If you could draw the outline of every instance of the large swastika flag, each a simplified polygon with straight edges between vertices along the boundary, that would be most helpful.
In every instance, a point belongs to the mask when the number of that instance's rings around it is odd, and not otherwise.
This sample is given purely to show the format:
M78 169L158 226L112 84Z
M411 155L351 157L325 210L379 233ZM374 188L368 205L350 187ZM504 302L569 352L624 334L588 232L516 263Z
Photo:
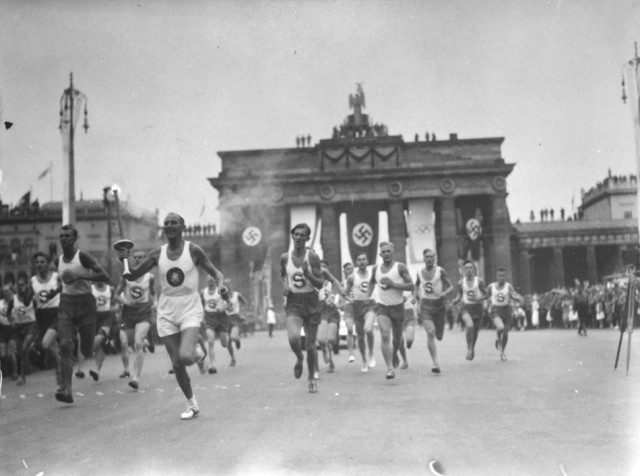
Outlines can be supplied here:
M351 257L355 261L358 254L362 252L366 253L370 264L376 263L376 250L378 242L378 208L366 203L354 203L353 205L346 208L347 224L347 235Z

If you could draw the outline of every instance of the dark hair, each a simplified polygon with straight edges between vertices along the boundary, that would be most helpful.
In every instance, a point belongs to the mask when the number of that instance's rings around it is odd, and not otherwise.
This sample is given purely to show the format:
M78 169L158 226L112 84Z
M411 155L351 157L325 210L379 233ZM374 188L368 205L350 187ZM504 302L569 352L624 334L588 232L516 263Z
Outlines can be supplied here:
M497 272L506 272L506 268L504 267L498 267L496 271Z
M346 262L348 263L344 263L342 267L343 267L343 269L350 265L354 265L350 262Z
M50 262L50 256L41 251L39 251L35 253L33 257L34 261L39 257L43 257L48 262Z
M75 240L76 239L78 238L78 232L76 228L71 224L66 224L61 227L61 230L68 231L72 231L72 234Z
M470 264L475 267L474 263L470 260L469 261L468 259L463 262L463 266L467 266L465 265Z
M296 229L301 228L305 230L309 238L311 235L311 228L305 223L299 223L292 228L290 232L292 234L292 236Z
M365 258L366 256L368 260L368 258L367 253L363 251L359 252L355 255L356 261L361 255L365 255Z

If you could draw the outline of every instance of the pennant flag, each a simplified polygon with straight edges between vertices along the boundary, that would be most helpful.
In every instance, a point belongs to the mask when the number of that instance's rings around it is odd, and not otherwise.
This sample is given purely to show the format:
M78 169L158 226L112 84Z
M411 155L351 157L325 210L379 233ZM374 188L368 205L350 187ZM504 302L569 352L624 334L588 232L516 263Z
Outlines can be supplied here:
M30 199L31 190L23 195L18 203L15 208L16 209L27 209L30 205L31 202Z
M38 175L37 180L40 180L46 177L51 171L51 165L50 165Z
M378 225L378 208L369 203L361 202L355 202L351 205L347 205L344 209L347 217L347 235L351 257L356 261L358 253L365 252L367 255L368 261L372 264L376 262L379 226Z

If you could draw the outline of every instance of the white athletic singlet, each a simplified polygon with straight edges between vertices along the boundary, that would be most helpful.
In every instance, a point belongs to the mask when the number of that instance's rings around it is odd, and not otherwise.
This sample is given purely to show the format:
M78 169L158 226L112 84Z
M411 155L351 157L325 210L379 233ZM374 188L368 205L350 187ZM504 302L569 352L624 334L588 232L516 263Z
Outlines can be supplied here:
M40 309L59 308L59 294L56 294L53 299L48 300L46 296L51 291L56 289L58 285L58 273L53 272L50 277L49 280L44 283L40 282L37 275L31 276L31 285L38 302L38 308Z
M463 300L462 298L464 304L478 304L479 302L475 300L481 298L481 293L479 287L479 280L477 276L475 276L472 285L469 285L466 278L463 278L462 282L463 294Z
M62 280L62 294L73 295L91 294L91 285L89 281L81 279L76 280L71 285L64 282L65 272L72 271L75 275L91 273L92 271L81 264L80 257L80 252L79 249L69 263L65 262L63 256L60 257L58 261L58 272Z
M100 290L94 285L91 286L92 293L96 300L96 312L106 312L110 311L111 307L111 296L112 292L110 286L106 286L103 290Z
M162 295L171 297L182 296L195 293L198 294L198 288L199 274L190 254L190 242L185 240L181 256L175 260L170 260L167 256L167 244L162 245L158 262L159 274Z
M148 303L150 300L150 287L152 274L148 272L136 280L132 281L125 280L125 287L123 291L125 299L129 306Z
M17 324L23 324L28 323L35 322L35 310L32 299L27 306L19 299L17 293L13 298L13 303L12 316L14 320Z
M0 299L0 325L6 326L10 326L10 322L8 318L8 304L6 300L2 299Z
M489 285L490 291L490 302L491 306L496 307L501 307L508 306L510 301L509 297L509 283L505 282L505 283L501 289L498 289L497 281Z
M354 271L353 276L353 283L351 292L353 296L353 300L362 301L367 300L367 293L371 276L371 268L366 268L365 276L363 277L359 274L359 269Z
M238 294L238 292L234 291L232 293L228 302L229 304L225 312L228 315L238 315L240 311L240 304Z
M216 312L219 305L219 303L222 299L219 293L217 288L211 292L207 286L202 292L203 299L204 305L204 310L209 313Z
M306 293L314 291L315 289L311 283L304 275L302 267L296 267L293 263L290 252L288 255L286 267L287 280L290 292L295 293ZM308 262L309 258L309 249L307 248L305 253L304 260Z
M418 273L418 294L420 299L435 300L441 300L440 296L443 290L443 284L441 278L442 267L436 266L434 274L431 279L425 279L421 269Z
M392 306L402 304L404 302L402 290L394 288L383 287L381 280L384 276L395 282L404 282L398 270L399 263L395 262L391 268L386 273L382 272L382 265L379 265L376 269L375 279L378 287L378 303L387 306Z

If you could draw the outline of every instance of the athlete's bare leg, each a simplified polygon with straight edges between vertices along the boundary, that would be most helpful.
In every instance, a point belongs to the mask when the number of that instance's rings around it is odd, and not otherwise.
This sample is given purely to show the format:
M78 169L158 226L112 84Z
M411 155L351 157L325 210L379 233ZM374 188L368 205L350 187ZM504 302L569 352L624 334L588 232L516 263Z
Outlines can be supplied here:
M464 323L465 327L466 338L467 348L467 353L466 360L473 360L474 356L474 347L475 343L474 336L475 332L473 320L468 312L463 312L461 318Z
M130 360L129 355L131 351L129 333L132 332L121 328L120 332L121 354L122 361L124 370L120 377L121 378L127 378L130 376L129 365Z
M300 335L303 323L303 319L299 316L293 314L291 315L287 315L286 320L286 324L289 344L291 349L295 355L297 360L294 369L294 376L299 379L302 374L302 370L304 358L301 347L301 337Z
M427 334L427 347L433 362L434 368L431 370L435 373L440 373L440 367L438 359L436 344L435 331L435 325L433 321L429 319L423 319L423 326Z
M230 329L229 336L229 342L227 346L228 351L231 358L230 366L235 366L236 362L235 356L235 352L233 346L233 342L239 342L240 337L239 332L239 328L236 324Z
M374 332L374 327L376 316L374 311L370 311L365 314L364 326L364 330L368 346L369 352L368 358L369 358L368 364L372 369L376 364L374 356L374 343L375 339Z
M144 359L143 350L144 341L147 337L150 325L148 322L140 322L135 325L134 340L134 359L132 379L129 385L136 389L138 385L132 385L132 381L137 383L140 377Z

